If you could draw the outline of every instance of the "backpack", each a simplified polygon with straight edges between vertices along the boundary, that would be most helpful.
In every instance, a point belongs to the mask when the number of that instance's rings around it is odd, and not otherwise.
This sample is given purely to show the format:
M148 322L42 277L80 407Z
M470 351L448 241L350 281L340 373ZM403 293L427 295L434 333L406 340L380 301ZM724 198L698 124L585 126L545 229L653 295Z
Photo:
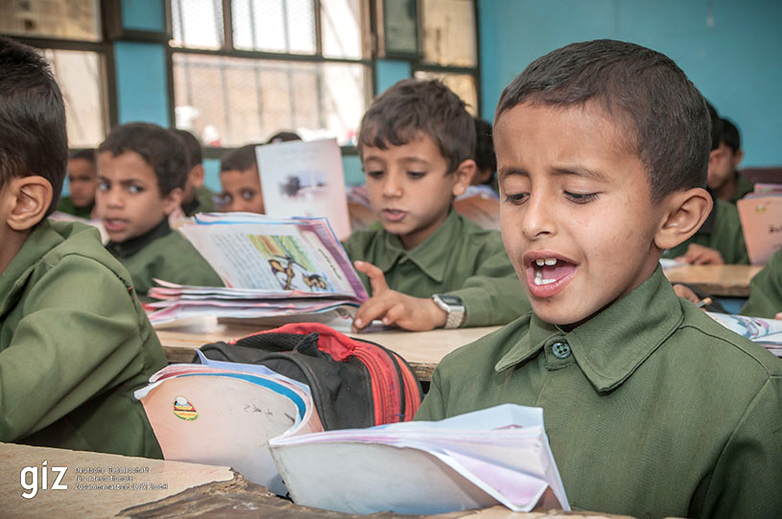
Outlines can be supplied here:
M227 343L222 341L204 345L199 349L208 359L249 364L261 364L276 372L308 385L324 430L371 427L377 425L411 420L419 407L422 399L421 385L413 371L402 357L378 344L367 340L350 338L325 325L317 323L291 323L278 328L253 334ZM193 362L199 363L197 355Z

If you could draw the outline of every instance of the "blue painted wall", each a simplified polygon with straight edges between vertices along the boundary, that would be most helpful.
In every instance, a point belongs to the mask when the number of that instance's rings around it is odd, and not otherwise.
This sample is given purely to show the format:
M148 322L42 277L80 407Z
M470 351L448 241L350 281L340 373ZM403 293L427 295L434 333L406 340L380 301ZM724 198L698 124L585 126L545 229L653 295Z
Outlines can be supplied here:
M778 0L711 1L675 0L657 0L653 2L642 0L478 0L481 42L482 100L485 118L491 119L502 89L534 59L568 43L599 38L609 38L635 42L662 52L674 59L701 91L715 106L722 115L735 121L741 130L745 155L743 166L782 165L782 29L782 3Z
M160 32L164 31L166 26L165 19L165 13L163 0L122 0L121 7L122 24L124 28L132 30L153 31Z
M375 91L378 95L400 80L411 77L412 74L409 62L393 60L378 60L376 64L376 80Z

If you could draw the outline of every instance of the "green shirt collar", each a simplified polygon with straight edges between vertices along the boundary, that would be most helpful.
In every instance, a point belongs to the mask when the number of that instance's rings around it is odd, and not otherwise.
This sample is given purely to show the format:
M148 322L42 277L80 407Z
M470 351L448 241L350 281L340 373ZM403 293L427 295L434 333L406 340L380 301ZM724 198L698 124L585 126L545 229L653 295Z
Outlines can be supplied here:
M495 365L495 370L500 372L536 355L544 347L558 341L567 342L580 368L596 389L601 392L611 390L623 383L677 328L684 318L678 298L659 267L651 277L625 297L615 302L583 324L568 332L552 324L543 322L533 314L529 326L529 332Z
M456 211L451 210L445 221L427 239L412 250L405 250L398 235L384 232L383 245L384 250L375 265L387 274L396 264L407 260L411 261L430 278L439 284L443 281L447 265L442 259L442 251L448 250L450 246L462 232L463 225Z

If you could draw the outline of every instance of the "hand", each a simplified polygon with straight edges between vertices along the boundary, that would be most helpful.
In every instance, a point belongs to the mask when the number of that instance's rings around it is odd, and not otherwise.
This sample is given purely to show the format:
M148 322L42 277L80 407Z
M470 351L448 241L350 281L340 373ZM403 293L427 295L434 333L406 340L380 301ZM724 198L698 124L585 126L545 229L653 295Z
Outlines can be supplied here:
M780 312L776 314L775 317L776 320L782 320L782 312Z
M688 287L684 285L680 284L674 284L673 288L675 292L678 296L691 302L696 304L700 302L700 298Z
M718 250L692 243L688 247L687 252L682 256L676 258L676 261L698 265L722 265L725 263L721 255Z
M375 319L381 318L384 325L395 325L406 330L417 331L423 331L445 326L447 319L447 313L438 307L431 299L409 296L388 288L383 273L378 267L366 262L355 261L355 268L368 276L371 284L373 296L360 307L356 313L352 326L353 332L358 332Z

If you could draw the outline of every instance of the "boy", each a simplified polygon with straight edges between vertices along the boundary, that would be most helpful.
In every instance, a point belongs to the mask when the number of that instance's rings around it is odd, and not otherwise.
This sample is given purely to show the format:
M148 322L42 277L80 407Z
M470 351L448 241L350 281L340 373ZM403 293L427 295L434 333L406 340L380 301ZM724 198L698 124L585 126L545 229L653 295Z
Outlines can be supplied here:
M663 257L672 258L682 262L699 265L748 264L749 260L738 211L735 205L717 198L714 192L709 188L709 193L713 201L713 207L706 220L691 238L663 253ZM722 122L713 106L707 102L711 123L711 148L708 164L708 177L712 176L714 171L720 167L721 157L720 144L723 138Z
M73 153L67 164L67 171L69 183L70 196L61 198L57 206L57 210L69 214L86 219L91 219L94 204L97 179L95 163L95 149L85 149Z
M728 119L722 118L721 123L722 130L721 141L712 159L713 165L709 164L708 185L713 192L716 198L734 204L740 199L754 190L754 184L746 179L738 173L737 168L743 157L740 135L736 126Z
M750 295L746 303L739 313L743 315L768 318L782 319L782 250L778 250L768 261L762 270L751 279L750 286Z
M451 209L454 198L463 193L474 175L475 125L460 99L439 81L401 80L375 99L362 120L358 148L366 176L366 187L371 207L380 220L368 228L354 232L343 245L373 296L356 313L353 326L357 332L375 319L410 330L427 330L439 327L480 326L505 323L529 307L496 231L485 231Z
M144 301L150 300L144 297L153 285L154 278L185 285L222 286L221 280L207 262L183 236L169 227L168 216L180 205L188 171L187 159L180 139L169 131L150 123L128 123L114 129L98 149L98 188L96 196L97 212L103 223L110 240L106 247L130 271L135 289Z
M222 211L231 212L247 212L265 214L262 189L256 161L255 144L248 144L227 154L221 161L220 179L222 187L222 192L220 196Z
M691 304L678 298L659 267L660 253L691 236L710 212L711 199L704 189L709 148L709 119L703 98L681 70L666 56L630 43L602 40L571 44L534 61L503 91L496 111L494 135L502 203L502 238L534 310L507 326L447 356L435 369L430 389L415 419L435 420L508 402L542 407L551 447L572 508L644 517L774 517L782 507L782 363L763 348L725 329Z
M54 209L66 173L67 147L64 106L60 91L44 59L31 48L0 37L0 253L0 441L138 456L163 457L140 403L133 398L133 390L145 385L151 375L166 364L162 349L132 289L128 272L102 247L97 229L77 222L56 222L45 219Z
M192 216L198 212L210 212L214 211L214 206L213 199L215 195L211 190L204 186L205 172L202 162L203 162L201 146L197 138L191 133L185 130L175 129L173 132L181 138L184 144L188 159L189 167L187 178L183 192L183 196L181 206L183 211L186 216Z

